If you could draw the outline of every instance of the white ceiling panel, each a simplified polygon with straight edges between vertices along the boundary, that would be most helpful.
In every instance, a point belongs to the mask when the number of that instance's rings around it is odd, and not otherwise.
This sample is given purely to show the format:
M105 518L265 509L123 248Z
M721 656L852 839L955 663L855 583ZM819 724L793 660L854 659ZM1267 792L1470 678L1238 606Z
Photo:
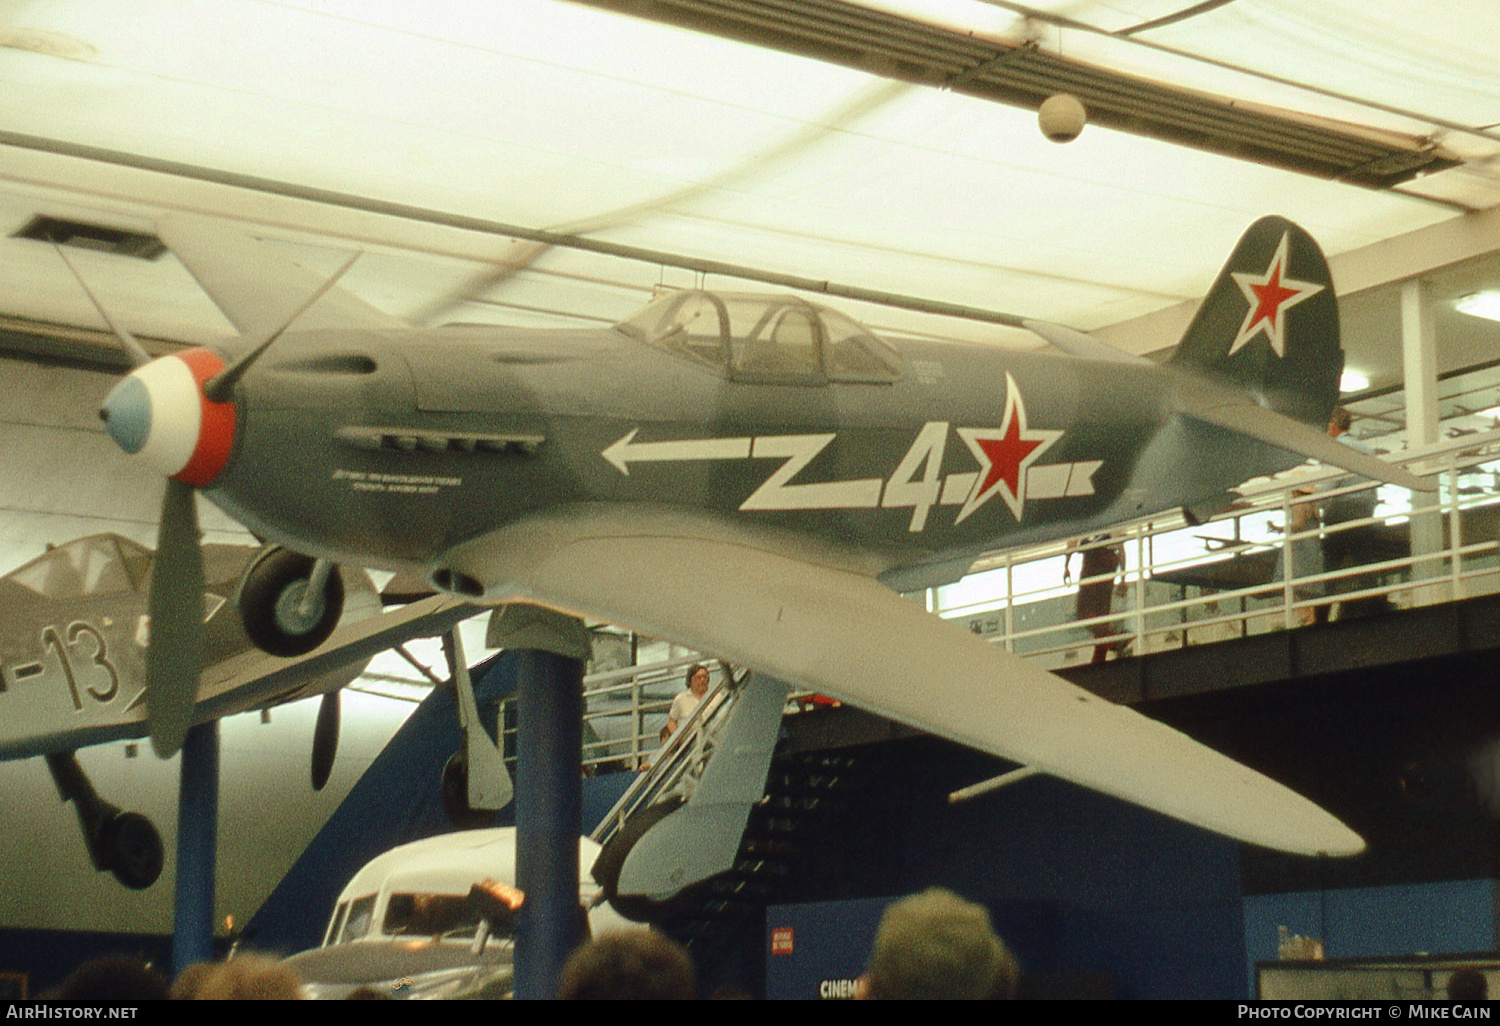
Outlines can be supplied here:
M1289 0L1240 0L1209 13L1153 32L1150 38L1179 48L1383 104L1477 126L1500 123L1500 71L1495 62L1495 42L1500 39L1500 6L1488 3L1456 3L1439 0L1320 0L1316 4Z
M1499 120L1500 73L1487 58L1495 14L1490 5L1236 0L1130 36L1112 35L1195 7L1170 0L1037 0L1045 15L1028 21L1000 0L873 0L867 5L1013 43L1027 37L1043 50L1250 103L1431 137L1474 158L1467 165L1389 190L1356 187L1091 125L1069 146L1045 141L1032 111L559 0L458 0L445 4L236 0L37 0L0 7L0 131L184 165L186 174L164 175L0 145L0 216L16 228L35 212L141 227L171 209L225 216L327 271L356 249L366 250L345 284L384 310L425 320L580 326L627 315L656 283L693 284L692 272L571 249L511 243L502 226L566 230L617 243L1097 328L1172 307L1201 293L1248 222L1271 211L1304 223L1333 255L1462 217L1455 207L1410 195L1419 191L1483 207L1500 201L1500 177L1489 162L1500 141L1358 102L1362 99L1480 128ZM133 331L193 341L224 336L227 326L169 256L150 265L87 253L79 265ZM0 240L0 312L97 328L99 319L59 261L41 244ZM317 189L500 225L483 235L193 179L255 175L290 195ZM904 331L1016 343L1028 337L989 325L850 305L869 320Z
M1500 7L1477 0L1456 3L1439 0L1237 0L1211 5L1167 0L1037 0L1024 4L995 0L866 0L865 5L992 38L1032 38L1045 48L1117 70L1216 94L1379 128L1436 136L1446 143L1493 154L1500 139L1483 140L1444 129L1399 110L1480 128L1500 124L1500 69L1494 60L1494 42L1500 38ZM1029 19L1022 13L1029 9L1042 16Z

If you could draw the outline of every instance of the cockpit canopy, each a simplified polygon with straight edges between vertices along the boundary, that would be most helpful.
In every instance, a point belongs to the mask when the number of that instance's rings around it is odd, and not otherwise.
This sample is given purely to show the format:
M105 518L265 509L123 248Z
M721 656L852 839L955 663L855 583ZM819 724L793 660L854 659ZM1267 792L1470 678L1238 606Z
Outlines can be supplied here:
M792 296L693 290L667 293L618 326L621 331L723 370L732 380L771 384L822 384L829 381L888 383L900 377L902 362L897 352L855 321L838 312Z
M133 542L113 534L100 534L74 540L56 547L9 575L11 581L49 599L62 600L112 593L128 593L140 589L151 564L151 553Z

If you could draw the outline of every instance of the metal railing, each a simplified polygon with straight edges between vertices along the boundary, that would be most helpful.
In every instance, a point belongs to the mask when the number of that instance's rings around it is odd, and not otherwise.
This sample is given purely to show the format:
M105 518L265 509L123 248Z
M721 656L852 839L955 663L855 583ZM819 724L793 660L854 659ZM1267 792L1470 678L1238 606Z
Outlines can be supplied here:
M1418 493L1352 479L1344 470L1302 468L1245 486L1231 508L1208 520L1190 524L1181 513L1161 514L1111 528L1107 541L1125 546L1126 564L1120 572L1063 584L1065 553L1098 543L1098 533L1000 553L978 561L965 582L928 591L928 609L1053 669L1087 660L1095 645L1122 644L1135 654L1303 625L1320 608L1349 616L1361 600L1382 600L1395 607L1426 605L1500 590L1500 556L1495 539L1500 522L1500 431L1469 435L1392 459L1421 476L1438 478L1437 493ZM1374 515L1336 521L1330 516L1289 532L1299 505L1329 510L1339 498L1367 496L1375 490ZM1122 581L1126 595L1107 614L1077 619L1078 586L1107 587ZM1336 548L1341 537L1358 557L1338 567L1322 567L1322 553ZM1109 625L1097 638L1088 628Z
M656 753L649 766L645 766L612 809L603 817L590 836L599 843L604 844L619 830L634 811L672 794L680 794L684 800L690 796L706 765L711 739L724 722L738 695L744 676L736 681L726 668L718 686L706 692L688 719L681 723Z
M642 772L678 760L686 745L697 735L699 721L706 713L717 721L731 704L737 682L730 680L730 668L721 662L695 653L669 659L588 674L584 678L584 721L583 764L586 771L631 770ZM665 742L661 737L674 697L685 689L683 670L696 663L721 667L719 683L707 691L690 717ZM514 727L503 730L503 750L514 751Z
M648 756L660 747L659 730L664 725L673 697L684 688L683 671L692 664L703 661L700 655L687 656L590 674L584 678L585 700L584 764L596 768L607 763L621 763L623 768L638 768Z

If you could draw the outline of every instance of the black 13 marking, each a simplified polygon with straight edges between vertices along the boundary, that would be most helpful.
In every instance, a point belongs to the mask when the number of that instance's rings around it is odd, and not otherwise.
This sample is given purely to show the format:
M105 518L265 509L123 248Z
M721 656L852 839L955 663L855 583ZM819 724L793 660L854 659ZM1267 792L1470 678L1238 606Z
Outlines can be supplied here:
M50 625L41 631L43 648L55 648L68 684L75 710L82 710L83 702L80 693L78 677L70 651L83 636L93 641L93 653L86 657L91 665L102 668L108 675L108 687L101 691L90 682L83 687L85 692L100 703L109 703L118 692L119 676L109 659L106 639L96 627L84 621L74 621L66 628L66 643L56 627Z

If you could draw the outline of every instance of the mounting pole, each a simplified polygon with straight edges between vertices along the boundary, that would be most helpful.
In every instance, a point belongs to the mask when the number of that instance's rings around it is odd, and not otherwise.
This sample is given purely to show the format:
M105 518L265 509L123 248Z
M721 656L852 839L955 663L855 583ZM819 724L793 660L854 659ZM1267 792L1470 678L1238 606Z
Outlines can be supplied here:
M592 651L588 634L580 620L538 607L511 604L502 610L491 625L491 642L507 650L503 658L514 660L519 701L515 798L517 886L526 896L517 927L514 995L518 1000L555 998L561 969L572 949L582 940L579 895L579 847L582 795L582 682L584 666Z
M219 778L219 725L216 719L191 727L185 737L180 757L172 967L174 976L190 965L211 960L215 912L215 881Z

